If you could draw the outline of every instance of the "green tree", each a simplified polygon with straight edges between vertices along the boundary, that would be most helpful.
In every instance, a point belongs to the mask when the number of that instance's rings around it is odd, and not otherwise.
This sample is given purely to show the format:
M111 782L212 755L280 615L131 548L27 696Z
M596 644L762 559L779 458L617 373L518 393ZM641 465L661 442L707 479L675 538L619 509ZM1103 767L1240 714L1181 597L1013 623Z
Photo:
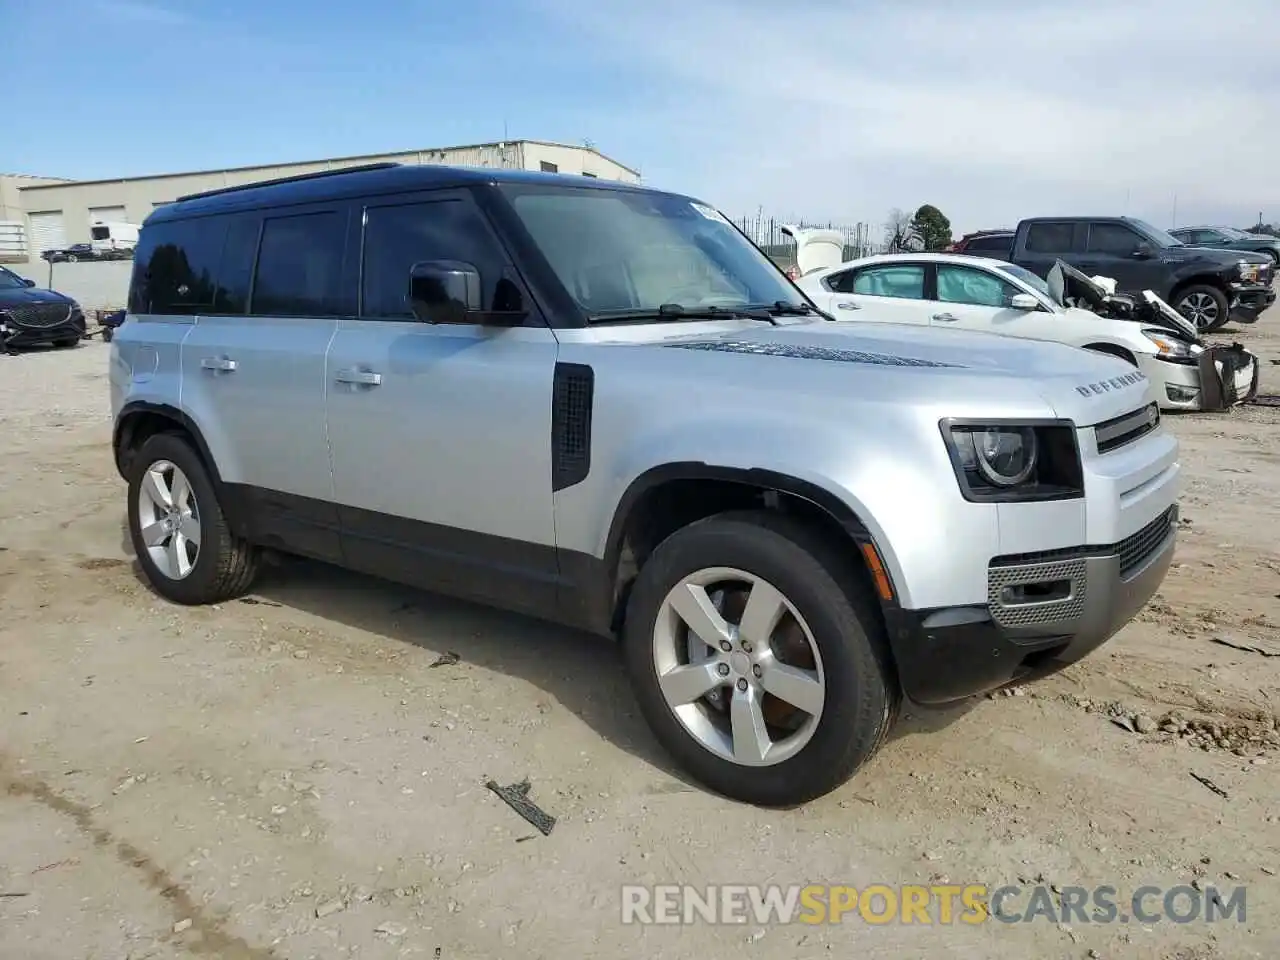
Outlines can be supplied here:
M924 204L918 208L911 221L911 227L923 238L925 250L936 251L945 249L952 241L951 224L948 218L936 207L930 204Z

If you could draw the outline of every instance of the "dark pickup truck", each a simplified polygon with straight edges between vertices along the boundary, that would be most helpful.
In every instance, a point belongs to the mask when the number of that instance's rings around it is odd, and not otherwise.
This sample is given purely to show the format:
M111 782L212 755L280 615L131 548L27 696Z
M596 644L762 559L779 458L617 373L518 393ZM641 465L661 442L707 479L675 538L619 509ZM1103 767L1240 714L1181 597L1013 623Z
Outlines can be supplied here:
M1250 324L1277 299L1272 285L1276 266L1266 254L1187 246L1168 233L1138 219L1126 217L1059 217L1026 219L1018 223L1007 259L1044 277L1059 259L1091 276L1100 275L1116 280L1118 292L1139 294L1148 288L1193 322L1202 333L1217 330L1229 320Z

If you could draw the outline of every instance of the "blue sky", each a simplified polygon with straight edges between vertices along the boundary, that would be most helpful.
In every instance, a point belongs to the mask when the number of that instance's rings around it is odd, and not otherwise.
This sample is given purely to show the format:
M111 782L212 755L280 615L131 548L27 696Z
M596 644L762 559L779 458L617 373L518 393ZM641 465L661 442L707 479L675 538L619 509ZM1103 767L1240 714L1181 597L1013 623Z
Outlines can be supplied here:
M287 0L1 0L0 79L22 113L19 127L0 141L0 170L82 178L102 178L492 141L504 136L592 143L662 187L695 193L735 215L756 212L881 225L889 209L931 202L950 214L958 230L1001 225L1035 214L1125 212L1168 226L1177 196L1177 222L1280 220L1280 62L1275 0L1233 0L1230 15L1202 0L889 2L882 0L651 0L635 5L609 0L366 0L354 3Z

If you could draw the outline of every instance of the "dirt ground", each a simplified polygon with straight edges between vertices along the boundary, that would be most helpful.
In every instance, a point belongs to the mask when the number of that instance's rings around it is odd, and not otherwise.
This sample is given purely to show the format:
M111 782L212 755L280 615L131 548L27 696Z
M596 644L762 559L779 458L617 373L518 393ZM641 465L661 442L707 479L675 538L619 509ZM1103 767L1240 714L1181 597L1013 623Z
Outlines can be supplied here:
M73 351L0 358L0 801L0 958L11 960L212 958L749 957L1165 958L1219 960L1280 956L1280 735L1280 407L1247 406L1227 414L1169 417L1184 452L1183 522L1175 566L1158 597L1135 621L1087 661L1035 686L942 713L910 712L879 757L843 790L801 809L773 813L730 803L695 788L674 772L639 718L613 648L585 636L298 561L273 569L249 601L191 610L162 603L138 580L123 530L124 488L110 464L105 345L93 341ZM1247 920L1140 923L869 924L855 917L839 925L645 926L620 923L620 886L631 883L1036 884L1117 887L1120 901L1141 885L1247 888ZM484 787L528 778L533 799L560 819L550 836L540 836ZM1261 355L1264 393L1280 394L1280 314L1234 335Z

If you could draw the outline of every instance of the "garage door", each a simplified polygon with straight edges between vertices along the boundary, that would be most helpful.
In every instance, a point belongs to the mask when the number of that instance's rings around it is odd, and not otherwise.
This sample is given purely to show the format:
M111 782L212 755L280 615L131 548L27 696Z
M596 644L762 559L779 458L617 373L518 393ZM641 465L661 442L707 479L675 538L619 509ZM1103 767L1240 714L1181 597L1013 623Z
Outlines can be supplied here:
M118 222L124 222L126 219L125 206L112 206L106 207L88 208L90 225L97 222L105 222L109 223Z
M32 253L38 255L46 250L59 249L66 246L64 220L62 211L30 212L30 249Z

